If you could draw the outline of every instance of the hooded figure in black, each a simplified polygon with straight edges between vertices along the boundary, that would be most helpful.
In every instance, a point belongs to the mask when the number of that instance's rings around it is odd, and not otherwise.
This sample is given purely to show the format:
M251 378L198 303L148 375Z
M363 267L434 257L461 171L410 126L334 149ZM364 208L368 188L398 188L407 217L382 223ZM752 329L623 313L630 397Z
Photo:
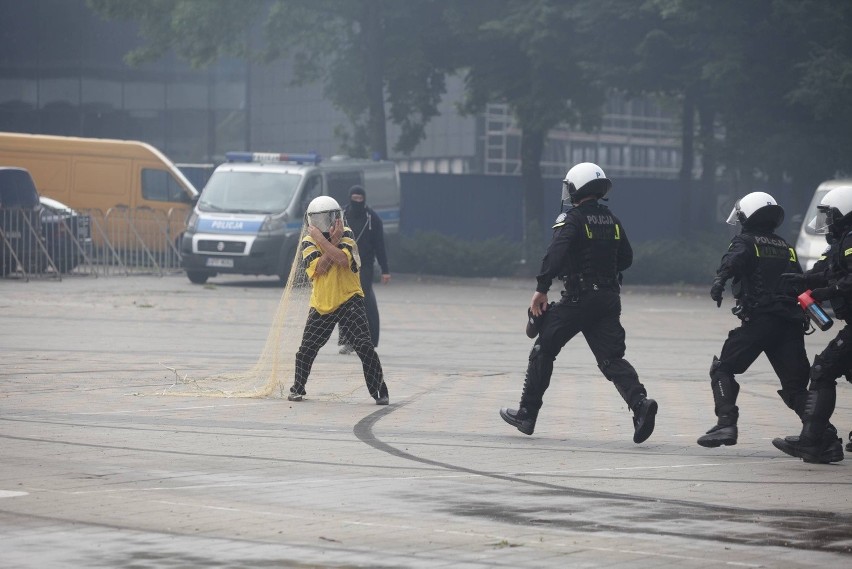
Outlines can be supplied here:
M552 240L544 257L528 313L527 336L538 336L530 354L523 391L518 409L501 408L499 416L525 434L532 435L553 371L554 360L566 343L579 333L583 334L596 359L600 371L611 382L632 411L634 428L633 441L640 444L653 433L658 405L647 393L632 365L625 358L625 331L621 325L620 274L632 264L632 249L619 219L605 206L597 201L606 195L612 185L598 165L582 162L569 170L563 182L563 201L570 201L574 207L557 218ZM565 288L558 302L548 304L547 294L554 279L564 280Z
M793 296L788 281L781 275L802 273L794 248L774 232L784 219L784 211L772 196L763 192L752 192L737 202L727 221L731 225L740 225L743 231L733 238L727 252L723 256L710 292L711 297L720 307L726 282L732 280L731 288L737 303L732 312L741 320L741 325L729 333L718 358L714 356L710 371L711 386L717 423L696 441L700 445L708 448L737 444L739 409L736 404L740 386L734 375L743 374L762 353L766 355L780 381L781 388L777 393L788 407L801 417L805 411L809 364L804 341L806 317ZM817 459L828 463L837 449L833 448ZM830 439L837 439L835 430Z
M344 210L347 225L351 228L358 247L361 263L360 279L365 298L366 309L371 337L374 347L379 345L380 321L376 298L373 290L374 264L378 262L381 272L381 282L386 285L391 279L385 246L383 223L378 214L366 204L366 192L362 186L356 185L350 188L350 201ZM339 341L341 354L352 353L353 349L345 337L341 336Z

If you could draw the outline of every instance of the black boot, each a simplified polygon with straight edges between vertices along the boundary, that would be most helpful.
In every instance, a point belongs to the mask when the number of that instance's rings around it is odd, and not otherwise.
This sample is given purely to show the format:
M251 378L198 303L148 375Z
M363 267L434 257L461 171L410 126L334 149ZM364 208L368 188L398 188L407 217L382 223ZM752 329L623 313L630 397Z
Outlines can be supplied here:
M828 421L834 410L836 394L833 388L809 391L806 408L803 417L803 427L800 437L775 438L772 442L775 447L789 455L801 458L806 462L824 464L843 460L843 454L842 443L837 436L836 430Z
M529 412L526 408L522 407L517 410L506 408L501 408L499 413L502 419L509 424L514 426L521 432L527 435L532 435L534 431L537 417L537 414Z
M830 424L822 436L822 443L824 448L820 454L817 460L809 460L805 459L804 462L825 464L842 461L844 457L842 441L838 436L836 428ZM796 436L788 436L784 438L785 442L796 444L800 438L797 434Z
M850 431L849 436L849 441L846 445L846 447L845 447L847 452L852 452L852 431Z
M772 444L778 449L791 456L802 458L804 462L811 463L825 464L842 461L844 457L842 443L839 438L834 437L833 440L821 439L814 440L795 436L773 439Z
M731 446L737 444L738 432L737 424L738 414L733 414L719 416L716 425L714 426L703 435L697 439L697 443L701 446L709 448L714 448L724 445Z
M658 409L658 405L656 401L643 396L639 401L632 406L634 414L633 420L634 426L634 432L633 441L638 444L643 442L649 438L653 431L655 426L655 416Z
M822 439L822 450L818 458L813 462L823 464L838 462L844 460L843 445L842 441L838 436L836 429L833 425L829 425L829 427L824 433ZM806 462L812 462L807 460L803 460Z

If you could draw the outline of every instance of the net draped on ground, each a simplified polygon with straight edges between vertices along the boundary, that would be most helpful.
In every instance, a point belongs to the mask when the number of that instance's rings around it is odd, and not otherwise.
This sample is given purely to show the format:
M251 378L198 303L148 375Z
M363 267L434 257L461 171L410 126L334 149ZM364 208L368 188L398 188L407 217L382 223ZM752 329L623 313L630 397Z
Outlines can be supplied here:
M302 339L309 310L312 287L303 267L301 253L298 249L291 265L288 279L283 291L266 340L257 362L250 368L244 371L229 371L197 377L182 372L179 366L165 366L175 374L175 384L157 392L164 395L223 397L286 397L294 380L296 355ZM318 355L315 367L321 367L322 374L312 373L306 387L307 392L327 391L329 386L322 380L332 374L352 379L345 384L348 393L357 393L359 389L366 391L361 363L358 357L337 355L337 340L333 338L328 341L335 349L331 362L327 353ZM299 240L300 244L307 230L305 225Z

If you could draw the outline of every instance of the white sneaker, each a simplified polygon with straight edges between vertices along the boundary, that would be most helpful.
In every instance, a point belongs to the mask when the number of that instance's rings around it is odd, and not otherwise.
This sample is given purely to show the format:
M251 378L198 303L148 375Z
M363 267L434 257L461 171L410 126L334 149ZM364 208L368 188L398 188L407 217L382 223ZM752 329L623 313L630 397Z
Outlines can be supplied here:
M345 344L339 349L339 354L346 355L350 354L354 352L354 348L351 345Z

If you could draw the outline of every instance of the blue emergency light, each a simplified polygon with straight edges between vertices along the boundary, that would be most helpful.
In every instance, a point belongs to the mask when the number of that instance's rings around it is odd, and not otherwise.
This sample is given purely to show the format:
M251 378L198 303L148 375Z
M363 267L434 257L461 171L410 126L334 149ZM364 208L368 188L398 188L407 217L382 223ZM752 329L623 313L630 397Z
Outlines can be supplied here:
M292 162L300 164L307 163L319 164L321 160L321 156L316 153L295 154L281 153L255 152L243 152L234 151L230 152L226 152L226 160L229 162L265 162Z

